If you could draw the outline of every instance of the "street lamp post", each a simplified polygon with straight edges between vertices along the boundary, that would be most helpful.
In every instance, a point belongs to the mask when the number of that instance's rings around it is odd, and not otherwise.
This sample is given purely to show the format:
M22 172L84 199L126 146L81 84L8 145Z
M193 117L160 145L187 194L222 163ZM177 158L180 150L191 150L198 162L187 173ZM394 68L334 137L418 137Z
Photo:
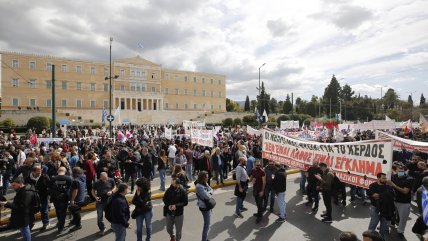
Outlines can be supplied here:
M118 75L112 76L112 45L113 37L110 37L110 53L109 60L110 64L109 69L110 67L110 73L108 77L105 77L105 80L109 79L109 116L112 116L112 78L116 79L120 76ZM113 138L112 123L111 119L110 121L109 119L109 134L110 138Z
M258 68L259 74L259 79L258 88L258 92L260 100L261 100L260 91L261 91L261 87L260 83L261 84L260 70L264 65L265 67L266 63L264 63ZM262 115L261 111L262 111L261 109L262 107L260 102L259 104L260 108L259 113L259 115Z

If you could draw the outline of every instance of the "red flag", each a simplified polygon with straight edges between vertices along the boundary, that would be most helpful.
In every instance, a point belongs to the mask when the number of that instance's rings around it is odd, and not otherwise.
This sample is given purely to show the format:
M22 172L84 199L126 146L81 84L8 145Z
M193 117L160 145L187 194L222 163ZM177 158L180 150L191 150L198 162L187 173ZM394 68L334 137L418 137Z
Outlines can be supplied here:
M33 134L30 138L30 140L29 138L30 142L32 145L36 145L38 141L37 140L37 134Z

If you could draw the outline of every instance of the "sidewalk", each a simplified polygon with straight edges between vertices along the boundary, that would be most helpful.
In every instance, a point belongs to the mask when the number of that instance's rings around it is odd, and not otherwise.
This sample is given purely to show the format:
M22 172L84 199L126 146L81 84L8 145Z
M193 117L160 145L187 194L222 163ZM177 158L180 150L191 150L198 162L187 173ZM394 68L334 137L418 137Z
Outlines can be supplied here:
M10 209L5 209L7 210L2 210L1 213L0 226L5 225L9 223ZM163 198L164 194L164 192L158 192L160 187L161 186L155 186L157 187L152 187L152 197L151 195L152 200L159 199ZM227 182L226 180L223 185L219 184L210 184L213 189L221 188L225 186L235 185L236 181L230 178ZM96 202L93 202L84 207L82 207L82 212L85 212L92 211L96 210L95 203ZM49 212L49 217L56 217L56 213L54 207L53 209L53 205L51 205L52 207ZM195 192L195 189L193 181L189 182L189 186L192 186L187 190L190 192ZM297 173L300 171L297 169L289 169L291 170L287 170L287 175ZM130 193L126 195L126 196L128 203L131 203L133 196L134 195ZM36 213L34 218L38 221L41 217L40 213ZM154 182L158 183L160 181L159 178L155 178L152 182L153 185L153 181Z

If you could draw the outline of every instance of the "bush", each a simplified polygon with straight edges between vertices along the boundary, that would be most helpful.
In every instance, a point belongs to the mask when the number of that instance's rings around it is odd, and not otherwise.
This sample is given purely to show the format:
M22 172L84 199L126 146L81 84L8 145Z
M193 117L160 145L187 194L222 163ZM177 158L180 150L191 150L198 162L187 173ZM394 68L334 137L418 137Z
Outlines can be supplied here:
M16 125L16 124L14 120L10 118L6 118L8 119L3 120L1 123L2 126L11 127L17 126Z
M37 116L29 119L27 123L27 127L35 129L37 133L39 133L44 129L50 128L50 123L53 121L48 118L43 116Z
M276 122L276 118L273 116L268 118L270 119L267 121L272 122Z
M233 125L237 126L238 125L242 125L242 122L240 118L235 118L233 121Z
M246 115L248 116L244 116L242 120L244 124L245 123L254 123L258 122L256 120L256 116L254 115Z
M281 121L286 121L290 120L290 117L287 115L282 115L278 117L276 121L278 124L279 126Z
M230 127L228 126L233 126L233 119L231 118L227 118L222 121L223 126Z

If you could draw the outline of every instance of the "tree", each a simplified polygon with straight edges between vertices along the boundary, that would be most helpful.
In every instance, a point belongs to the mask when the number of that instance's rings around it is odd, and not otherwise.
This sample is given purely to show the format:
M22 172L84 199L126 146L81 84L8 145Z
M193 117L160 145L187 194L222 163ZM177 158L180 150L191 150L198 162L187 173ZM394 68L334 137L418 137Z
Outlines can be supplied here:
M261 115L265 109L267 114L269 114L270 113L269 106L270 95L266 93L264 85L264 82L262 82L260 93L261 94L257 96L257 100L258 104L257 108Z
M412 95L409 95L408 97L408 101L407 102L413 106L413 102Z
M292 105L289 94L286 95L286 100L284 101L283 108L283 112L286 114L290 113L292 110Z
M250 102L249 97L247 94L244 107L244 111L249 112L250 110Z
M278 103L276 99L275 98L271 98L269 102L269 108L272 114L273 113L277 113L278 111Z
M331 102L331 109L332 113L339 113L339 103L341 95L341 89L340 85L335 76L334 74L329 84L325 89L323 97L324 104L327 105L325 106L330 105L330 100Z
M426 102L426 100L422 92L420 99L420 105L424 105Z
M1 126L2 125L6 127L10 127L8 128L13 127L16 125L14 120L10 118L6 118L5 120L1 122Z
M242 125L242 122L240 118L235 118L233 121L233 125L236 126L238 125Z
M222 121L223 126L232 126L233 124L233 119L231 118L227 118Z
M257 106L257 100L251 100L250 103L250 112L256 111L255 110Z
M227 98L226 99L226 111L228 112L232 112L239 111L239 105L235 102L234 101Z
M341 92L341 100L346 101L351 101L352 98L355 93L352 89L348 84L346 84L342 87Z
M399 98L399 97L393 88L389 88L383 97L383 98L385 105L385 109L393 109L397 106Z
M47 117L43 116L35 116L37 117L33 117L28 120L27 125L28 128L32 128L34 129L39 133L44 129L50 128L50 121Z

